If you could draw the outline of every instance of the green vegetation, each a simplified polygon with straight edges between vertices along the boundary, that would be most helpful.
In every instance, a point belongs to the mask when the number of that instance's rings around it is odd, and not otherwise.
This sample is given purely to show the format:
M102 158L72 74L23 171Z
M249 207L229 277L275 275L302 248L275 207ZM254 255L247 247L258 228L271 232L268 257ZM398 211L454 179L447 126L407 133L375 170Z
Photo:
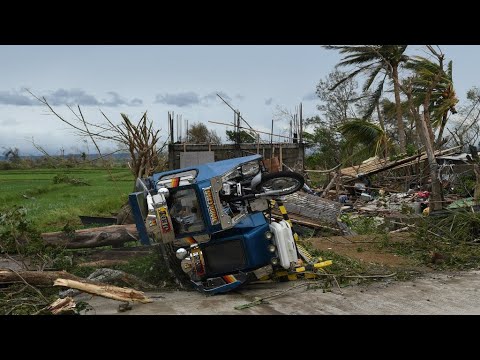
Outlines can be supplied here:
M425 265L440 270L463 270L476 269L480 268L480 213L474 213L464 210L456 210L442 216L432 216L422 219L419 223L415 225L414 231L411 237L405 241L397 242L393 242L386 239L378 244L382 250L390 251L399 255L413 259L418 264Z
M112 268L134 275L146 282L153 285L164 287L177 287L175 280L171 275L167 268L159 247L156 247L149 255L136 258L130 261L126 264L112 266Z
M79 215L100 216L112 216L112 213L116 213L127 200L129 194L133 188L132 176L128 169L117 168L113 169L83 169L71 168L69 169L36 169L0 171L0 211L17 206L23 207L26 211L27 218L35 223L42 232L62 230L66 224L75 225L80 225ZM77 186L83 183L90 186Z
M341 221L345 223L345 224L359 235L381 234L386 232L386 227L380 219L370 216L353 216L347 213L341 215Z
M51 246L44 243L40 236L40 232L33 222L26 217L26 209L14 205L13 207L0 213L0 253L13 253L21 255L21 261L25 266L25 262L29 263L30 267L34 267L40 270L47 268L67 269L71 262L66 255L63 248Z

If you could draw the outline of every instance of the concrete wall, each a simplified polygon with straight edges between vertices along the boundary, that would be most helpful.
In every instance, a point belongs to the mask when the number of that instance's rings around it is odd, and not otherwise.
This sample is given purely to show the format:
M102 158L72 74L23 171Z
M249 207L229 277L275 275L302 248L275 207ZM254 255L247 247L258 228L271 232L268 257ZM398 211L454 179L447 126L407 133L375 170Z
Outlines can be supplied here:
M197 152L214 151L214 161L219 161L248 155L257 154L257 144L241 144L239 149L233 144L210 145L208 144L169 144L169 170L182 168L180 161L182 152ZM303 170L304 158L304 145L296 143L273 143L274 151L273 149L274 156L279 156L281 146L282 160L284 164L298 171ZM270 158L272 152L270 144L260 144L259 150L259 154L265 158Z
M188 167L202 164L215 161L214 158L214 151L202 151L190 152L186 152L180 152L180 168Z

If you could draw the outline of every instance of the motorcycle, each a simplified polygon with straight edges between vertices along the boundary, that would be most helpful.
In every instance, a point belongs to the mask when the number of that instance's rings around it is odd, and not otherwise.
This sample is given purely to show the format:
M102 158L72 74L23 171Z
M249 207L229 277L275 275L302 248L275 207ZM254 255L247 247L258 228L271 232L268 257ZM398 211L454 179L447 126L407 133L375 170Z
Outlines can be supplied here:
M304 178L298 173L287 171L268 173L259 154L153 174L145 179L137 179L136 191L128 196L142 244L158 244L171 272L182 286L189 284L202 293L215 294L230 291L250 281L265 278L278 269L294 269L299 263L299 254L290 224L286 219L275 223L267 214L271 209L272 201L300 190L304 185Z

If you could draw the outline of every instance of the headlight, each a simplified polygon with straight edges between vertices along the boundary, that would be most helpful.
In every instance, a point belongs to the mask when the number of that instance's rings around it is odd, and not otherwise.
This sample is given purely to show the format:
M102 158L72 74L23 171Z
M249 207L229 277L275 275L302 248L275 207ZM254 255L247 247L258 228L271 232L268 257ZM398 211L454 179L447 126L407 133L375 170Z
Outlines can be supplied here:
M181 260L187 257L188 253L188 251L187 250L183 248L179 248L176 252L176 257Z
M238 169L233 169L222 176L222 182L223 182L239 177L241 175Z
M266 236L264 237L268 240L271 240L273 237L273 233L270 231L266 231L264 235Z
M274 257L270 260L272 265L277 265L279 263L279 259L275 257Z
M253 161L242 165L241 168L242 174L245 176L252 176L258 173L260 169L258 161Z
M267 249L268 249L269 252L274 253L276 250L276 246L272 244L270 244Z

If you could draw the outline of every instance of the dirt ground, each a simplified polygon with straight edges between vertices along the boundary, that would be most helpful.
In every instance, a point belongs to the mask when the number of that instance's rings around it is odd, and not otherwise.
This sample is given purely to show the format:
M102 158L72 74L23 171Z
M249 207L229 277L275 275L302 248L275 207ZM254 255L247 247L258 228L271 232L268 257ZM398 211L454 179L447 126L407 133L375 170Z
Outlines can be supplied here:
M378 235L359 235L355 236L339 236L312 238L307 240L315 249L332 251L340 255L344 255L367 264L373 264L395 268L412 268L414 265L411 260L401 256L381 250L378 245L382 241L382 237ZM406 241L408 234L397 233L399 234L390 234L389 241L396 242Z

